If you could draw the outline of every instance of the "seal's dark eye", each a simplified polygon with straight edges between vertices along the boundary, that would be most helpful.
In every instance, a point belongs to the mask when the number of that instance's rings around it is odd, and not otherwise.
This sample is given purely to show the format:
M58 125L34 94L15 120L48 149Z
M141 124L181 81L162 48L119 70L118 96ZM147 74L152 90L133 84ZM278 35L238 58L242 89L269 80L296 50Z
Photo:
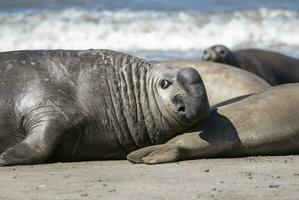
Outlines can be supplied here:
M218 52L221 54L219 55L225 56L226 55L226 51L224 49L220 49Z
M168 88L172 83L169 81L165 79L163 79L160 83L161 88L164 89Z

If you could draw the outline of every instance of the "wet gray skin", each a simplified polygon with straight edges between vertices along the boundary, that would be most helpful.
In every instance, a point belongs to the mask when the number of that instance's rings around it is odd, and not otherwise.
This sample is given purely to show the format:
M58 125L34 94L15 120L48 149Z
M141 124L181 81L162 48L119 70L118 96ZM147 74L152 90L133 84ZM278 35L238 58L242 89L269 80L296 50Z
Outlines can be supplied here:
M151 145L163 143L192 126L198 121L208 117L209 105L204 85L197 71L191 68L178 68L167 64L156 62L150 62L125 54L108 50L92 50L80 51L60 50L42 51L26 51L4 52L0 53L0 165L36 164L48 161L67 161L117 159L125 159L127 154L137 149Z
M239 68L240 68L255 74L262 78L266 81L273 86L281 84L293 83L299 82L299 59L293 58L276 52L259 49L242 49L233 51L223 45L215 45L203 51L202 61L209 61L226 64Z

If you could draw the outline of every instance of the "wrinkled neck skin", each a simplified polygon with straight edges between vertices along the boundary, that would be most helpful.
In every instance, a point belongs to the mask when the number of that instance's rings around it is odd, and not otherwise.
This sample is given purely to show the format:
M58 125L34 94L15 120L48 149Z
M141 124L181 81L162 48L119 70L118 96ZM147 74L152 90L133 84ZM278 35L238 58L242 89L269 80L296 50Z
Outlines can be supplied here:
M154 144L159 144L167 141L187 128L191 126L188 122L177 117L164 103L160 101L160 95L157 91L157 77L159 66L156 62L147 62L141 59L131 56L114 52L103 53L105 54L101 57L86 70L80 74L80 84L78 94L80 103L88 116L87 122L89 129L82 139L82 143L89 148L93 146L99 151L113 152L113 147L117 155L121 148L125 154L137 149Z

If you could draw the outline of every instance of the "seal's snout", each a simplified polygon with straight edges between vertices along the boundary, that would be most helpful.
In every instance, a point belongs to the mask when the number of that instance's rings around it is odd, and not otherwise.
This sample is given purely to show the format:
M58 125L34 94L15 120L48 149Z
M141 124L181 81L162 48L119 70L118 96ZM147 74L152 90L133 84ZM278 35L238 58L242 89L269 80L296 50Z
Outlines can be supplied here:
M211 59L211 56L208 50L204 50L202 57L202 61L203 60L207 61Z
M205 61L212 61L215 56L214 57L213 52L208 49L206 51L205 49L202 56L202 60Z
M186 85L200 83L202 82L202 80L199 74L195 69L191 68L185 68L181 70L180 70L177 75L177 79L182 85Z
M195 69L191 68L185 68L181 70L180 70L177 75L177 80L183 87L185 91L185 99L183 99L183 97L179 95L174 97L174 103L176 107L176 111L179 112L184 112L185 117L189 120L195 120L204 115L205 117L207 110L208 106L208 102L204 85L201 78L199 74Z

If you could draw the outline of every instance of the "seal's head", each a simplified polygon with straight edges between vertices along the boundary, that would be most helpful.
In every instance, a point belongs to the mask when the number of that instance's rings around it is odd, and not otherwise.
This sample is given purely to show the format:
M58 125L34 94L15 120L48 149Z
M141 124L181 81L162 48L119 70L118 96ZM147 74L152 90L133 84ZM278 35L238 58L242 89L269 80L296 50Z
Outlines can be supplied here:
M169 64L163 63L159 63L152 71L155 76L153 84L155 89L154 91L154 95L160 110L162 114L169 116L176 121L181 124L187 123L191 124L207 117L209 114L210 109L206 92L204 84L199 74L195 69L191 68L180 68Z
M142 60L136 60L140 63L132 62L131 67L123 65L123 69L120 75L124 81L123 84L119 84L121 88L120 92L125 94L127 98L121 99L123 106L122 111L126 117L132 120L126 120L131 132L136 132L134 137L135 141L139 140L139 146L144 145L146 138L150 139L148 144L160 144L165 142L176 135L180 134L196 125L198 121L207 118L210 112L210 108L206 92L205 87L200 76L196 70L192 68L182 68L169 63L159 62L146 62Z
M202 58L202 60L206 61L210 61L220 63L226 64L234 66L239 67L239 64L237 56L233 53L230 49L223 45L215 45L211 47L204 50Z

